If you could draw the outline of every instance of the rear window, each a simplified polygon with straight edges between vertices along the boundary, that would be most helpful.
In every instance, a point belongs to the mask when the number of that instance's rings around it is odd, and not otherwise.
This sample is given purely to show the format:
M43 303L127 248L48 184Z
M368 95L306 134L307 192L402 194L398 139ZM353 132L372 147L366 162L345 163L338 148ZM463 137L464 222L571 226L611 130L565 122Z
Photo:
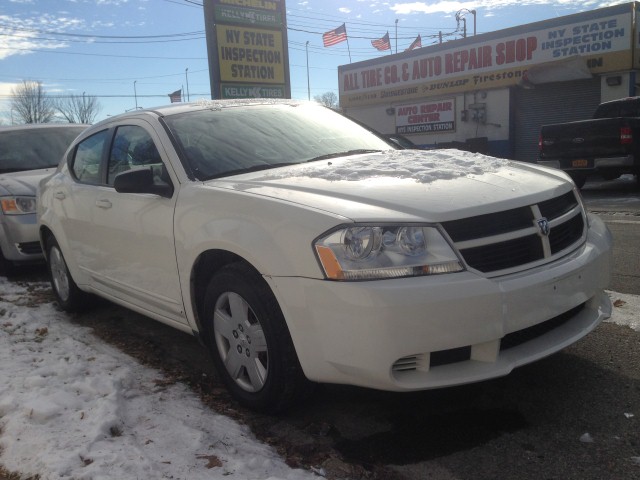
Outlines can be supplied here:
M57 166L69 145L86 127L80 126L78 127L50 128L28 128L21 130L10 130L0 131L0 173L32 170Z
M628 100L606 103L599 106L594 114L594 118L606 118L629 117L640 117L640 100L636 99Z

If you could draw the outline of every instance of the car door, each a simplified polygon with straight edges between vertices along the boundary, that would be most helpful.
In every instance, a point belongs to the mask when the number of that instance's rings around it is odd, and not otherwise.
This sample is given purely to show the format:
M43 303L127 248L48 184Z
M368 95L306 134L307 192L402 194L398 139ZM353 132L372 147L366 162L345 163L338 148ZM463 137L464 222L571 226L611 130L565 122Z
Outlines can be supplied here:
M94 196L89 199L91 212L87 219L86 232L82 234L84 254L84 268L90 271L90 281L92 288L115 300L148 312L169 322L186 323L176 261L173 232L173 218L177 193L168 199L152 194L118 193L113 187L114 179L118 174L131 169L151 169L158 182L177 182L171 178L166 153L156 133L148 123L140 120L131 120L129 124L115 127L103 161L102 184L94 187Z

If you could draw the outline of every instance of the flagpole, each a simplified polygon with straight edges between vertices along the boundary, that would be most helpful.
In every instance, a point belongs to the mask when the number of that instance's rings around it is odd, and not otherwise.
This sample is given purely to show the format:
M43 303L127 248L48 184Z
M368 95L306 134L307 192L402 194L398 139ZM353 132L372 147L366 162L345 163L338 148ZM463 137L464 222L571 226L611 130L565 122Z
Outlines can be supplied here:
M347 43L349 56L350 63L352 63L350 48L350 46L348 38L348 34L346 34L346 22L345 25L345 31Z
M395 19L395 52L397 55L398 51L398 19Z

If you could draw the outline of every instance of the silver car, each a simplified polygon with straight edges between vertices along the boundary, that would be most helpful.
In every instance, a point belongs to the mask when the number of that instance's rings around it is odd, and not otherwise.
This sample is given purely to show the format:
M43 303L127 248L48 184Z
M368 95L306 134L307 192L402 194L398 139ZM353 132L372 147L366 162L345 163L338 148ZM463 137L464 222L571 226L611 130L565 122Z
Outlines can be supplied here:
M18 264L43 260L36 223L36 192L39 181L52 173L71 143L87 126L74 124L54 124L50 125L35 124L0 128L0 273L8 273Z

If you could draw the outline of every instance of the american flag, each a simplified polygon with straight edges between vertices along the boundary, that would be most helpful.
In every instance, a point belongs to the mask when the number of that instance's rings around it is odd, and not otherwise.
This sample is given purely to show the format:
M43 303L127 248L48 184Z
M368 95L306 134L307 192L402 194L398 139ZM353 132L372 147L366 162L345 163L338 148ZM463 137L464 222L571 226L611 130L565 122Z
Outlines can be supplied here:
M391 46L390 45L390 41L388 31L382 38L374 40L371 41L372 46L379 50L379 51L390 50Z
M416 48L420 48L422 47L421 42L421 37L419 34L417 37L412 43L405 51L409 51L414 49Z
M180 89L168 94L171 103L177 103L182 102L182 89Z
M342 24L341 26L333 30L327 32L323 34L323 41L324 47L328 47L342 42L347 40L346 25Z

